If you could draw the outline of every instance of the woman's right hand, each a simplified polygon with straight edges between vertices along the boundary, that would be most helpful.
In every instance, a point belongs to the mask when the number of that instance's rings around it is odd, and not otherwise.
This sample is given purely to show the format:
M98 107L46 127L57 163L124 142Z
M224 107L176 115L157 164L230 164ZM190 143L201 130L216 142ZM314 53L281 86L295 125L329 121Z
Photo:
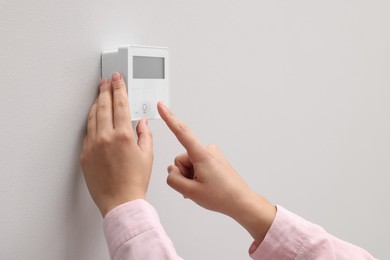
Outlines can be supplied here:
M167 180L168 185L183 195L184 197L192 200L204 208L230 216L243 226L252 236L256 242L261 243L273 221L276 213L276 208L264 198L254 192L227 161L217 147L213 145L207 146L201 143L186 125L171 112L163 103L159 102L158 106L158 110L162 118L186 150L186 152L176 157L174 163L168 167L169 174Z

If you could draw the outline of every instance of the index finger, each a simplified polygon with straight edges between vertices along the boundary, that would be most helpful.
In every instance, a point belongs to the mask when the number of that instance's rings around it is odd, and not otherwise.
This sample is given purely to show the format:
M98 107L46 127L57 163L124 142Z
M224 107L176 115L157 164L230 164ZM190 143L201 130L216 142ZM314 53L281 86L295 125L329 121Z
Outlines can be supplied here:
M161 117L165 122L177 138L187 151L190 158L197 160L203 158L206 153L206 148L191 131L181 120L174 115L170 109L165 106L162 102L159 102L157 106L158 107L158 111Z

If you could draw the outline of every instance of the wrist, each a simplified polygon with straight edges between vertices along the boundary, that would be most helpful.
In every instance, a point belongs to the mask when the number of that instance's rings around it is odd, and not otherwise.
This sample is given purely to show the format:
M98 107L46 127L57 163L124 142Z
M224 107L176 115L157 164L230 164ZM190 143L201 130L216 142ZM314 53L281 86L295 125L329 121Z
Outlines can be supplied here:
M234 213L230 215L234 220L238 222L241 226L245 228L255 241L256 244L260 244L262 242L271 226L276 215L276 207L263 197L251 191L249 196L246 196L244 200L239 204L241 204Z
M108 202L99 206L99 209L103 217L103 218L112 210L117 207L121 205L135 200L142 199L146 200L146 194L139 194L137 195L133 195L125 197Z

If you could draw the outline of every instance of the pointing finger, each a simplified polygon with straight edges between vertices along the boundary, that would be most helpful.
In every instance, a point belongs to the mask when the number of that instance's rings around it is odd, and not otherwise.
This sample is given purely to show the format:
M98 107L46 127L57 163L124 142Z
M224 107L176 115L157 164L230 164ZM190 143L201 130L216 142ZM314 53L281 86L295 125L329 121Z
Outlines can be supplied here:
M177 138L187 151L190 158L192 158L195 160L202 159L206 152L206 148L183 122L172 113L170 109L165 106L162 102L158 102L158 110L161 117L165 122Z

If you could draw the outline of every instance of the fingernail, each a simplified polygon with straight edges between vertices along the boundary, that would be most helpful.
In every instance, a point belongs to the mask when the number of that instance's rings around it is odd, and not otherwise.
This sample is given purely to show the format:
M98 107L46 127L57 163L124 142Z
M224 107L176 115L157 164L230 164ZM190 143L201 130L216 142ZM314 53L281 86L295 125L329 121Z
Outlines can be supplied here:
M172 169L172 166L169 166L167 170L168 172L168 174L170 174Z
M101 78L103 79L100 79L99 84L100 85L106 84L107 80L105 78Z
M149 119L145 118L145 122L148 127L148 120Z
M164 101L160 100L162 101L158 101L160 102L163 109L168 110L168 108L165 104Z
M115 81L117 81L121 79L121 75L117 72L115 72L112 76L112 80Z

